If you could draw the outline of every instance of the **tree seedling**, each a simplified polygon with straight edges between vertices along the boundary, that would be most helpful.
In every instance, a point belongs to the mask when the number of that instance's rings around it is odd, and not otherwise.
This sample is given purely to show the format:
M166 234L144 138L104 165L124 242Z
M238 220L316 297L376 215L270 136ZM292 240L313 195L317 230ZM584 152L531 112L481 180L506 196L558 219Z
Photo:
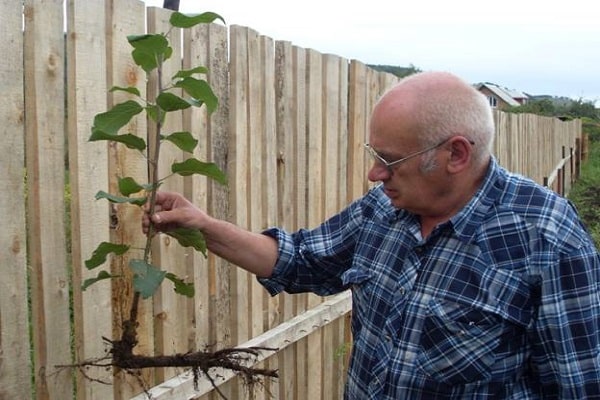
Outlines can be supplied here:
M162 183L172 175L188 176L196 174L205 176L221 184L227 184L226 175L214 164L191 157L171 165L171 175L161 178L157 177L161 145L171 145L192 154L199 141L189 132L163 132L164 121L170 113L194 107L206 107L209 114L215 111L218 105L218 100L207 81L198 77L208 72L207 68L201 66L177 72L166 84L162 82L163 63L171 57L173 51L169 41L169 33L127 36L128 42L133 48L131 55L134 62L148 74L157 71L156 99L144 99L137 87L114 87L109 90L126 92L136 99L117 104L108 111L95 115L89 141L111 141L125 146L132 151L141 152L147 161L150 180L146 183L139 183L131 177L118 178L118 195L99 190L95 198L117 204L148 205L150 214L154 211L156 193ZM138 308L140 300L151 298L166 280L172 283L176 293L189 297L194 297L194 286L183 278L150 262L152 237L154 233L151 228L148 234L142 259L130 259L128 265L132 272L134 295L128 320L123 322L121 338L117 340L104 339L110 344L111 349L105 358L82 362L74 365L79 368L94 366L102 367L113 366L129 371L149 367L191 367L194 374L195 384L201 374L207 376L219 394L223 397L210 373L212 368L227 368L235 371L251 382L259 376L277 377L277 371L247 367L248 363L256 359L262 350L276 350L263 348L236 348L220 350L214 353L200 352L191 352L169 356L146 356L134 354L133 350L137 344ZM84 265L90 270L98 269L112 256L121 256L130 250L130 245L121 243L101 242ZM121 133L131 120L143 112L156 124L156 135L151 146L142 138L130 133ZM172 28L190 28L198 24L211 23L217 20L225 22L221 16L211 12L195 15L186 15L173 11L169 20ZM193 248L206 256L206 245L202 233L197 230L180 228L166 233L178 241L180 245ZM102 281L121 277L101 269L95 277L85 280L82 286L83 290ZM184 97L173 93L184 93Z

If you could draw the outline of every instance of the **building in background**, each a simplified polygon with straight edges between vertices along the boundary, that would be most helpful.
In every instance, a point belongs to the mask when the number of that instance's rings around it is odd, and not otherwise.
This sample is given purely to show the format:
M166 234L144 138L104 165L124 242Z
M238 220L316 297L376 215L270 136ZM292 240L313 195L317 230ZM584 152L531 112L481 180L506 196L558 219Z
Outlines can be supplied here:
M487 97L491 107L500 110L510 107L522 105L527 103L529 96L522 92L505 88L495 84L487 82L483 83L479 83L474 85L476 89L482 93Z

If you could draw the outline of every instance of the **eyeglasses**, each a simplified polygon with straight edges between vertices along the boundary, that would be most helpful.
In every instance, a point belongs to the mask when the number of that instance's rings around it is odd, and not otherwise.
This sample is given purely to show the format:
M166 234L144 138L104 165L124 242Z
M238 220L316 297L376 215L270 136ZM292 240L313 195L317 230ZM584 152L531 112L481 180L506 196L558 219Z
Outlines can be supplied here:
M400 164L412 158L437 148L447 142L451 138L448 138L432 146L426 148L422 150L418 151L400 159L393 161L389 162L382 157L371 147L369 143L365 143L364 146L374 160L382 164L391 172L392 167Z

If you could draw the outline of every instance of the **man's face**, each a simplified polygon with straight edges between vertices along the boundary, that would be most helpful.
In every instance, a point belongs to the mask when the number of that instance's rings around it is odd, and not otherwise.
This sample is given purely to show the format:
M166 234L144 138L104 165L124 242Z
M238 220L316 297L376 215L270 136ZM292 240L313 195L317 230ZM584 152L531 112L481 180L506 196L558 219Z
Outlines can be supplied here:
M441 175L439 169L439 164L436 156L439 148L443 146L444 142L427 147L419 146L416 140L408 140L404 141L396 140L387 145L385 139L376 138L376 135L371 135L370 145L375 156L368 175L370 181L383 183L384 191L394 206L421 215L426 215L429 208L433 208L440 186ZM403 161L394 164L398 159ZM387 166L385 162L393 165Z
M439 197L446 188L447 182L443 162L443 156L447 141L423 145L419 139L419 127L414 124L411 117L410 105L402 99L398 100L391 98L391 100L381 102L375 109L371 117L368 150L372 156L373 162L368 174L368 179L373 182L382 182L384 190L394 206L419 215L430 215L436 208Z

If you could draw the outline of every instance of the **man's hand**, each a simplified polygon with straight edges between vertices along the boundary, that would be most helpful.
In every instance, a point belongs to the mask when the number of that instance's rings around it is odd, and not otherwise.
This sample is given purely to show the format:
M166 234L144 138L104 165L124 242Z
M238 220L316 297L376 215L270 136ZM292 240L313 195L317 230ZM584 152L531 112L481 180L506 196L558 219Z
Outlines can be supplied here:
M278 243L274 238L258 233L253 233L225 221L213 218L194 205L180 194L172 192L157 192L155 207L153 215L149 215L149 204L144 206L144 214L142 218L142 226L144 233L148 234L151 224L154 232L167 232L176 228L190 228L200 230L205 238L208 250L227 260L260 277L268 277L272 274L278 255Z
M207 215L180 194L172 192L157 192L156 197L156 201L153 215L149 215L150 209L150 204L144 205L144 214L142 220L142 229L146 235L149 231L151 223L155 231L166 232L180 227L202 229L202 222L206 219Z

